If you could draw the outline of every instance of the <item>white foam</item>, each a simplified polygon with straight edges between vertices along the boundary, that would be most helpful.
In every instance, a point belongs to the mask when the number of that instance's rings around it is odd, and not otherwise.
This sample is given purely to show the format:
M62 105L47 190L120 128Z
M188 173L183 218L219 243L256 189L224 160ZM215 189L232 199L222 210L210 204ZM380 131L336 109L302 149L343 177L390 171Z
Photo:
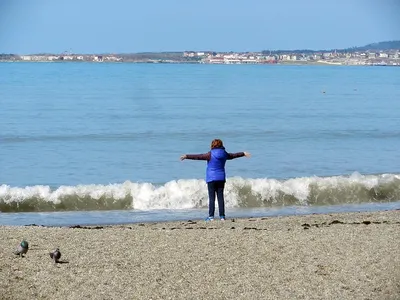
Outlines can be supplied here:
M149 183L137 183L128 181L119 184L95 185L61 186L54 190L47 186L40 185L23 187L13 187L6 185L0 185L0 203L6 204L19 203L33 199L39 199L56 204L66 201L70 198L77 198L95 202L101 199L105 199L116 203L121 200L132 199L131 208L140 210L161 209L185 209L203 207L207 206L208 202L207 188L204 180L192 179L172 181L160 186ZM400 188L396 182L400 183L400 175L394 174L370 175L363 175L355 173L350 176L318 177L307 177L282 180L263 178L253 179L237 177L228 178L225 191L226 207L233 207L255 205L260 201L266 201L272 204L279 204L283 195L295 197L299 205L307 205L312 187L317 187L318 191L332 190L341 197L358 189L368 190L378 188L385 184L395 183L393 189L396 196Z

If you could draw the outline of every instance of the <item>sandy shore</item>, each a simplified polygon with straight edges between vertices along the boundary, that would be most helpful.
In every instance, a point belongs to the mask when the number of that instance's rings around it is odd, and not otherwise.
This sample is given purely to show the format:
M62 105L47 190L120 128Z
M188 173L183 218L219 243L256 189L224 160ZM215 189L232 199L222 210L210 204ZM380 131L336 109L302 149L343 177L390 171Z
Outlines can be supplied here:
M396 211L245 219L209 222L197 221L140 224L93 228L0 227L0 299L218 299L400 299L400 211ZM16 257L12 252L24 237L31 245L25 258ZM62 264L54 264L47 253L58 245L62 253Z

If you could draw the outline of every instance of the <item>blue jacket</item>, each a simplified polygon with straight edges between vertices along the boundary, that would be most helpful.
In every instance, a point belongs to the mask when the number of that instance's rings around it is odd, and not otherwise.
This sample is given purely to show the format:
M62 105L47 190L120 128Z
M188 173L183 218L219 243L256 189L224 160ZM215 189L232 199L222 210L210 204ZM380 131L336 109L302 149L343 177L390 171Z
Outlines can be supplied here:
M187 154L186 157L187 159L200 160L207 160L206 178L206 182L219 181L226 181L225 164L227 162L225 161L244 156L244 152L230 153L226 152L225 147L215 148L209 152L204 154Z
M224 148L215 148L210 151L210 160L208 160L206 172L206 182L217 181L225 181L226 179L225 164L228 159L229 155L228 154L225 150Z

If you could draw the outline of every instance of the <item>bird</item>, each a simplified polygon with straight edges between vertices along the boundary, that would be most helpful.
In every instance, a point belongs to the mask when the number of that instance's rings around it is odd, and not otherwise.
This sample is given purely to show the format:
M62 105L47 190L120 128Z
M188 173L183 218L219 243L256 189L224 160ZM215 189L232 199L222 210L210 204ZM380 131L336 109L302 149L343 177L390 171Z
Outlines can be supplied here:
M13 252L16 256L17 255L21 257L25 257L22 255L26 254L29 248L29 245L27 241L23 240L18 246L16 250Z
M55 263L59 263L59 259L61 258L61 253L59 249L60 248L56 248L56 249L49 253L52 260L53 258L54 262Z

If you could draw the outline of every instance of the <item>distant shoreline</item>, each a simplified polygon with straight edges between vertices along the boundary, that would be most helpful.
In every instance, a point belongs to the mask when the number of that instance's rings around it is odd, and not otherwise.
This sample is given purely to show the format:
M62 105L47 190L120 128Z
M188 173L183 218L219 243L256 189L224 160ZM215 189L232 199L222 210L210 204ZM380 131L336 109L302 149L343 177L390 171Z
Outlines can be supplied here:
M45 53L24 55L14 54L0 54L0 62L94 62L98 63L103 62L124 63L183 64L274 64L297 65L383 65L400 66L400 48L394 48L384 50L372 49L368 50L354 49L319 51L303 50L283 51L235 52L195 51L173 52L120 53L98 54L100 53L84 54L65 52L56 54L54 53Z
M201 65L270 65L293 66L379 66L396 67L400 67L400 62L397 64L383 64L379 63L363 64L351 64L335 62L325 62L321 61L311 62L295 61L291 62L287 62L267 63L221 63L217 64L215 63L193 62L169 61L156 62L150 61L104 61L100 62L96 61L34 61L12 60L0 60L0 63L58 63L62 64L75 63L105 64L179 64L194 65L192 64Z

